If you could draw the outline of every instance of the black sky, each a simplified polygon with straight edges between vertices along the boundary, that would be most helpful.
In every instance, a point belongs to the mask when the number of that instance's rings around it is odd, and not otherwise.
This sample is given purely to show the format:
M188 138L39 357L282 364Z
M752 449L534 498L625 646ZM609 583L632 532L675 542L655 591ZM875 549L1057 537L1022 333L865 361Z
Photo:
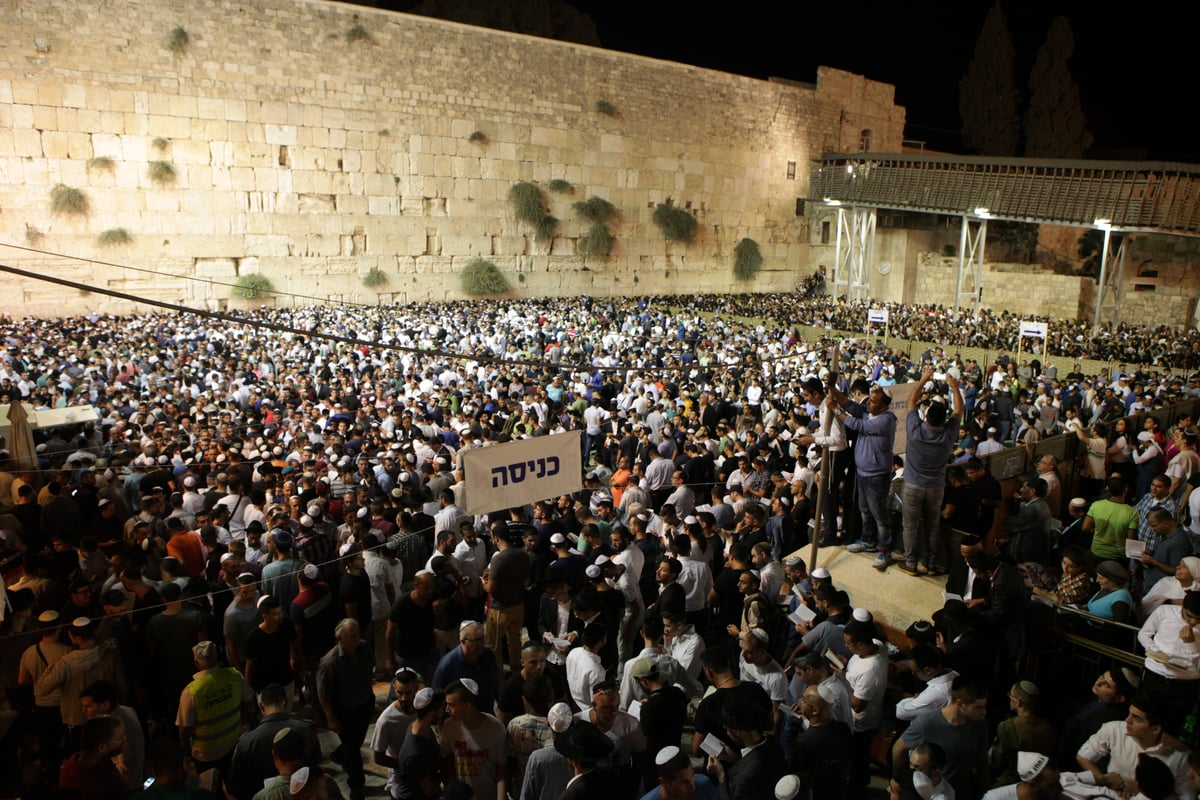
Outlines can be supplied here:
M830 65L895 85L897 102L907 108L906 138L924 141L936 149L959 151L958 80L965 71L991 0L960 2L917 0L883 3L862 2L705 4L657 0L568 0L595 20L604 47L762 78L774 76L803 81L814 81L817 65ZM1092 157L1169 160L1200 162L1200 139L1192 129L1196 53L1200 50L1192 14L1160 3L1096 4L1007 0L1003 5L1018 53L1017 84L1026 94L1029 69L1054 16L1067 15L1075 35L1075 53L1070 63L1095 142Z

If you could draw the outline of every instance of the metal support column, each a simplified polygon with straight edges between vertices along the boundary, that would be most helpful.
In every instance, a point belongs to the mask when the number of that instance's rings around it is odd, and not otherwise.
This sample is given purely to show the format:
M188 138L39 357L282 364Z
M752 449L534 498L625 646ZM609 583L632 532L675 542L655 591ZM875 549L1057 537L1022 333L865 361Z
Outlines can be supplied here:
M982 277L984 253L986 248L987 218L979 219L975 231L971 230L971 218L967 215L963 215L958 254L957 278L954 309L955 319L959 317L965 299L969 303L972 316L977 317L979 312L982 288Z
M1102 322L1109 322L1114 329L1120 322L1120 308L1124 284L1127 236L1121 237L1115 253L1112 253L1111 227L1104 227L1104 237L1093 327L1093 332L1098 331ZM1111 256L1115 261L1115 268L1110 269L1109 260Z
M851 300L866 300L869 294L870 269L873 262L877 213L875 208L855 208L838 208L838 229L833 280L833 295Z

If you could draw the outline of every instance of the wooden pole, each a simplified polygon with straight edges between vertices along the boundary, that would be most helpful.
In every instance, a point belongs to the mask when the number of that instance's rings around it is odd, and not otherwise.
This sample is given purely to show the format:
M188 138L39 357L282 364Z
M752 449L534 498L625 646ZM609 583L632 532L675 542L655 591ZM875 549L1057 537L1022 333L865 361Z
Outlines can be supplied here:
M810 542L810 551L808 561L808 569L809 575L816 568L823 515L823 507L827 486L831 479L829 474L830 466L829 448L825 445L820 445L821 455L817 500L814 515L813 535ZM838 344L833 344L829 369L829 383L835 381L838 365L839 352ZM819 414L824 413L822 428L823 436L828 438L833 415L826 410L818 409ZM826 397L828 397L828 387L826 387ZM836 530L831 533L836 535Z

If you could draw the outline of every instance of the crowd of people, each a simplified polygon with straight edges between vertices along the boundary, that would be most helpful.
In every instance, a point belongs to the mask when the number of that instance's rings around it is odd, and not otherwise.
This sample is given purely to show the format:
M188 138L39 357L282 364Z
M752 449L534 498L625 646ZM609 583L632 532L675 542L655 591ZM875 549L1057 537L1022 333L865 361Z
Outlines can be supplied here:
M1192 370L1200 368L1200 331L1163 324L1123 322L1115 327L1105 322L1096 330L1090 320L1079 318L1054 318L981 308L977 315L968 308L956 317L952 307L929 304L911 304L828 297L819 273L815 273L792 293L775 293L680 296L665 298L674 306L716 313L771 319L783 327L802 321L805 325L855 333L868 332L882 338L886 329L892 337L918 342L928 342L951 348L970 347L1017 352L1019 328L1021 321L1047 322L1046 355L1075 362L1082 359L1152 365ZM889 325L868 322L868 310L888 310ZM1042 352L1042 341L1026 338L1023 350Z
M1198 396L1197 380L1156 365L1112 374L1058 373L1052 363L964 362L941 350L910 355L864 339L801 341L791 326L843 313L827 300L789 311L771 298L583 299L567 302L519 301L262 310L235 321L176 314L0 321L0 402L50 409L89 405L97 420L40 429L29 461L0 452L0 570L5 584L1 773L27 796L313 798L366 795L366 760L387 771L386 793L397 800L509 798L863 798L874 767L894 798L1088 796L1089 786L1148 797L1195 797L1186 740L1200 679L1200 561L1190 555L1200 530L1200 457L1190 417L1166 426L1168 407ZM1095 680L1095 702L1051 721L1027 659L1030 600L1087 609L1079 624L1138 624L1146 674L1114 666ZM469 516L461 456L472 449L578 430L584 469L578 493ZM826 569L808 570L796 551L811 542L869 556L877 570L946 577L946 605L892 643L873 618L869 592L852 597ZM1032 466L1016 497L1003 497L986 456L1023 447ZM1076 436L1086 467L1070 495L1069 473L1038 444L1056 432ZM893 387L916 383L903 415L891 412ZM729 314L769 317L781 313L775 328L739 322ZM337 749L322 753L320 730L334 733ZM903 458L892 454L898 431L906 436Z

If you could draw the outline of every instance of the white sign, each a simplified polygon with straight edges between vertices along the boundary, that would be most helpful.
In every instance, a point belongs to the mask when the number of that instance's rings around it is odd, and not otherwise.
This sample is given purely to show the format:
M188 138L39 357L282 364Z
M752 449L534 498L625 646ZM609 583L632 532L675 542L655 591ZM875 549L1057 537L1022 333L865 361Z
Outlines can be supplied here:
M1025 337L1033 337L1045 339L1048 333L1048 323L1031 321L1021 321L1019 327L1019 335Z
M889 320L889 311L886 309L869 309L868 311L867 318L869 323L887 324Z
M897 419L896 430L893 448L893 454L903 454L906 449L907 427L906 422L908 414L912 407L912 395L919 385L916 381L903 384L897 384L885 389L892 399L890 409Z
M563 434L544 436L494 446L470 449L462 458L466 491L465 509L468 514L481 514L522 505L574 492L582 487L581 431L573 431Z

